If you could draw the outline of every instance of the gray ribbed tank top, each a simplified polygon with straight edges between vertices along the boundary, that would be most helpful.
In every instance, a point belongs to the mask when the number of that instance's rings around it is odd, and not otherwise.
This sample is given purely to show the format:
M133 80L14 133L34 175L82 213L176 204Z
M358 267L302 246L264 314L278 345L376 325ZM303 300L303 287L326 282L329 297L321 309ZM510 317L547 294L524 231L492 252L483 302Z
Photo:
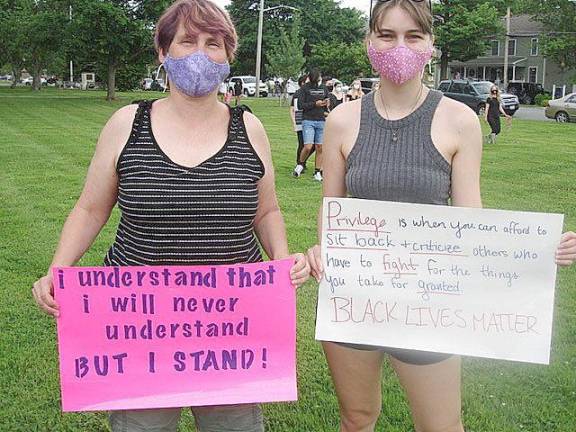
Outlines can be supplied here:
M451 185L451 166L434 146L431 135L432 120L443 93L431 90L422 105L411 114L403 119L392 121L386 120L377 112L373 92L362 99L361 119L358 138L348 157L347 164L346 182L349 194L355 198L440 205L447 205L450 197ZM397 132L397 140L393 141L393 132Z

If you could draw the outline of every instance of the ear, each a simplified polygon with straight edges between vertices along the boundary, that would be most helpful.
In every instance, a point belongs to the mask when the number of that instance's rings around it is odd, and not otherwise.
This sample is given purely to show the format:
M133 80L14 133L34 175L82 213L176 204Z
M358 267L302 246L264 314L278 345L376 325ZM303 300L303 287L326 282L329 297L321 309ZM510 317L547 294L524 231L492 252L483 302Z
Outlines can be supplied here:
M163 49L161 48L159 48L158 53L158 59L161 65L162 64L163 64L165 60L166 56Z

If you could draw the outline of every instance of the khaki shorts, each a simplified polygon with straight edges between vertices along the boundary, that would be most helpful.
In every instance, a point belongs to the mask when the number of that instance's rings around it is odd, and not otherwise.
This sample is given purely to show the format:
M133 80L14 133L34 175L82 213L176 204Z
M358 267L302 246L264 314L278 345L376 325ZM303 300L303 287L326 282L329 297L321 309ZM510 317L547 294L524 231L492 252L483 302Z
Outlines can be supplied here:
M264 432L262 411L260 406L256 404L241 405L193 407L191 409L196 421L197 432ZM181 408L165 409L136 410L128 411L114 411L110 413L110 425L113 432L176 432L180 418Z

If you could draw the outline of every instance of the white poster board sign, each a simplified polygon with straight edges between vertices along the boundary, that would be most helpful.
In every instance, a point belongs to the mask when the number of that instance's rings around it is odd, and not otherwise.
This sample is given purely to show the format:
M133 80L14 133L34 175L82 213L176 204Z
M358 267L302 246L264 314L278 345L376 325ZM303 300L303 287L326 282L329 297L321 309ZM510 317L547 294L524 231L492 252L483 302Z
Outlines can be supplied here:
M322 258L325 274L320 286L317 313L316 339L320 340L402 348L545 364L549 364L556 273L555 252L561 238L563 215L411 204L353 199L325 198L323 211Z

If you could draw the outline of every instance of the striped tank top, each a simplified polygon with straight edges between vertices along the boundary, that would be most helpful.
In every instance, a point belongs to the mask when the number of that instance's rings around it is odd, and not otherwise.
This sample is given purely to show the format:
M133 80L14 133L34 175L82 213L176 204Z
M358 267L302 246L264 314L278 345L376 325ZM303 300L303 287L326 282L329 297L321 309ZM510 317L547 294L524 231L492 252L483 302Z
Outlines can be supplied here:
M105 258L105 266L171 265L207 265L249 263L262 261L260 248L255 236L253 224L258 205L258 183L264 174L264 166L248 139L241 108L230 108L230 117L227 140L222 149L205 161L194 167L186 167L173 162L158 145L151 128L150 112L154 101L144 101L139 103L130 137L120 156L116 167L119 179L118 205L121 215L116 237Z
M346 182L349 193L355 198L425 204L448 205L451 193L451 166L435 147L431 135L432 119L443 96L440 92L431 90L420 107L403 119L391 121L383 118L377 111L375 103L375 92L371 93L362 99L360 128L357 140L347 160Z

